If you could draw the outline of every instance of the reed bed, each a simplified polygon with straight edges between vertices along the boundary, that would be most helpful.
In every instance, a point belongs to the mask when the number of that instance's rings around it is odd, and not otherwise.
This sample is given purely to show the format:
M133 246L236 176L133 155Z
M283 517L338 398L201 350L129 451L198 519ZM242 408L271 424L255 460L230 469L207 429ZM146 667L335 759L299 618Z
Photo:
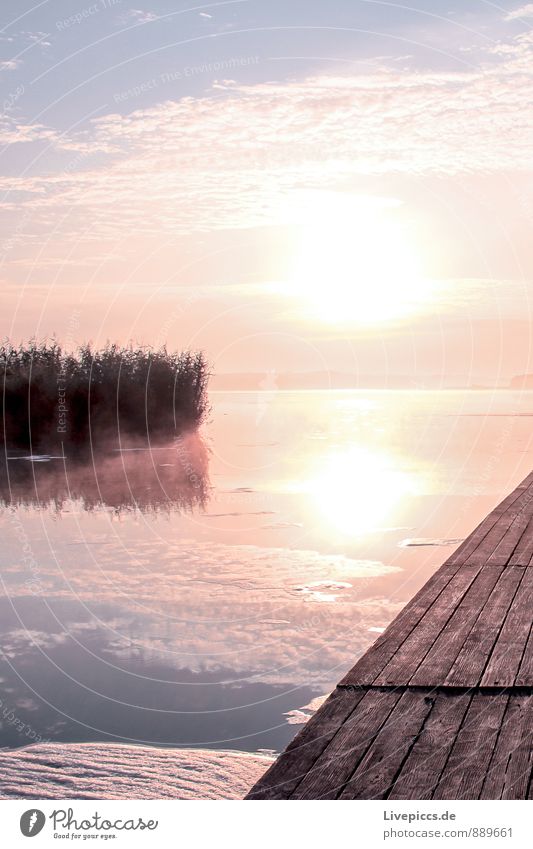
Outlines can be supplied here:
M57 341L37 343L33 340L17 347L8 342L0 347L0 374L2 381L3 440L7 449L36 452L57 450L58 446L112 448L129 444L160 444L198 428L208 414L207 388L210 370L201 352L172 352L163 347L158 350L111 344L97 350L87 343L73 353L65 352Z

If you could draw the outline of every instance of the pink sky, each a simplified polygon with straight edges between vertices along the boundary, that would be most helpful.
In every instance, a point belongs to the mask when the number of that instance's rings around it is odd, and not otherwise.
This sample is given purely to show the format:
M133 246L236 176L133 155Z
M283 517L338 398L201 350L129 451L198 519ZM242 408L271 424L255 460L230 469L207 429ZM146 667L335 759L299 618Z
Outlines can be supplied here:
M344 43L334 52L326 25L314 35L298 32L298 59L289 62L273 26L237 40L237 17L230 28L211 11L189 24L212 29L197 38L201 49L208 45L206 71L175 48L172 67L182 69L179 91L169 71L161 71L160 53L165 52L159 9L121 10L121 15L54 29L27 45L16 24L1 77L12 103L0 122L3 241L1 277L6 307L2 332L14 339L55 334L68 342L114 339L204 348L218 371L337 370L377 374L409 373L415 379L436 373L452 384L457 378L505 383L513 374L530 370L531 219L533 212L533 147L530 99L533 70L533 5L509 4L499 12L483 3L478 15L413 13L407 18L382 18L379 38L361 59L361 49ZM389 260L369 286L393 308L362 322L365 310L360 253L369 237L378 263ZM420 282L412 306L399 305L398 285L409 301L412 294L394 240L405 240L419 267ZM311 279L295 287L295 261L311 217L308 259ZM115 64L101 45L127 30L128 37ZM336 301L341 318L324 320L328 296ZM346 233L341 254L329 231ZM213 35L224 36L225 59L217 51ZM330 270L335 280L311 278L318 263L326 279ZM319 37L324 39L324 59L315 59ZM365 221L376 208L380 214L367 232ZM354 205L362 212L363 230L350 211ZM348 301L343 287L361 287ZM354 10L353 30L365 23ZM339 283L339 266L346 269L346 283Z

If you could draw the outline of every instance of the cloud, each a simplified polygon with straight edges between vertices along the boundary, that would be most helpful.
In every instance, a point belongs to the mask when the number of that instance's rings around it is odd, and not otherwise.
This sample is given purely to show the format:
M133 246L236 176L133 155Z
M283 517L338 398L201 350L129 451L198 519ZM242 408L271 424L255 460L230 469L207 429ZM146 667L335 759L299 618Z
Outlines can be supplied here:
M523 173L533 167L533 127L529 107L533 68L533 34L528 33L498 45L475 66L463 71L403 71L386 68L350 75L319 75L287 81L250 84L216 82L205 96L170 99L164 75L156 79L151 88L156 104L148 108L136 108L133 94L120 107L132 106L127 114L115 112L94 120L85 132L60 136L51 129L21 125L4 128L9 141L49 138L51 145L79 152L80 160L68 159L62 169L23 180L27 196L18 201L48 222L52 214L70 210L69 221L83 239L117 238L139 230L148 236L279 224L287 211L287 197L302 188L319 189L348 186L367 177L397 176L420 177ZM197 76L205 75L206 87L220 76L213 62L207 68L190 69ZM252 62L250 57L233 57L230 76L239 79L239 69ZM87 151L99 159L98 167L83 159ZM20 191L20 178L12 178L12 191ZM14 199L8 195L4 202L10 209Z
M533 18L533 3L530 3L513 10L506 14L504 20L509 21L520 19Z
M43 141L60 146L60 136L54 129L38 123L28 123L10 116L4 112L0 117L0 146L4 146L39 141ZM3 181L4 191L16 191L19 185L24 182L31 192L36 190L35 181L15 176L2 178L0 175L0 185ZM70 140L66 139L65 142L68 146Z
M77 559L65 579L55 564L39 560L40 596L53 600L78 598L95 615L87 623L64 621L64 632L80 636L105 624L105 654L120 666L139 654L197 672L230 669L236 677L254 671L253 679L276 684L285 681L318 686L324 691L338 678L337 670L366 649L373 639L369 628L388 624L401 605L380 595L383 577L399 570L377 561L356 560L344 556L308 550L201 542L185 537L172 543L161 541L138 542L134 559L125 553L118 538L98 547L97 572L90 547L77 546ZM2 635L5 651L12 657L24 658L38 646L50 651L65 638L63 633L47 635L34 630L26 632L18 626ZM12 599L34 598L33 587L24 583L24 564L15 559L3 572L3 592ZM305 584L323 582L347 584L336 599L320 599L301 590ZM116 607L115 622L101 608L111 603ZM130 638L132 626L137 637Z
M5 60L0 59L0 70L14 70L18 68L22 63L20 59L3 59Z
M30 43L38 44L42 47L47 47L51 46L51 42L47 41L51 34L41 31L34 32L30 31L21 31L17 36L24 41Z
M154 21L159 19L159 16L157 14L147 11L135 9L131 9L127 11L123 17L124 20L133 20L138 23L146 23Z
M0 43L18 44L20 46L25 45L38 44L42 47L47 47L51 46L51 42L47 41L49 34L41 31L35 31L37 32L23 30L10 35L0 34Z

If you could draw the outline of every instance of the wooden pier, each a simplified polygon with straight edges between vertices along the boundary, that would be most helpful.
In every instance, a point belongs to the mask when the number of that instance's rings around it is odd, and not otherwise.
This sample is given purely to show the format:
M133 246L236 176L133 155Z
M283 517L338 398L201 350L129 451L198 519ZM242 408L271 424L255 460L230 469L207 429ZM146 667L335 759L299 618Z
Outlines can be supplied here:
M533 476L532 472L473 532L431 578L337 686L334 692L249 793L248 799L533 799Z

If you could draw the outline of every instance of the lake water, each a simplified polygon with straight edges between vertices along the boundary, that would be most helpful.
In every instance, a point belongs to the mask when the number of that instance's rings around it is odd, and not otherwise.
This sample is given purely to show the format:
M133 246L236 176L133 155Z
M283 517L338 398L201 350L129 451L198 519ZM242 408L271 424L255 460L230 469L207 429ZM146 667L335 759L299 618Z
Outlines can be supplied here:
M530 471L533 464L531 432L533 394L501 391L451 392L372 391L279 392L212 393L212 420L204 431L204 448L189 438L172 449L123 452L85 467L73 457L29 460L13 453L1 480L0 747L19 747L40 739L58 742L94 741L254 751L281 750L320 701L475 524Z

